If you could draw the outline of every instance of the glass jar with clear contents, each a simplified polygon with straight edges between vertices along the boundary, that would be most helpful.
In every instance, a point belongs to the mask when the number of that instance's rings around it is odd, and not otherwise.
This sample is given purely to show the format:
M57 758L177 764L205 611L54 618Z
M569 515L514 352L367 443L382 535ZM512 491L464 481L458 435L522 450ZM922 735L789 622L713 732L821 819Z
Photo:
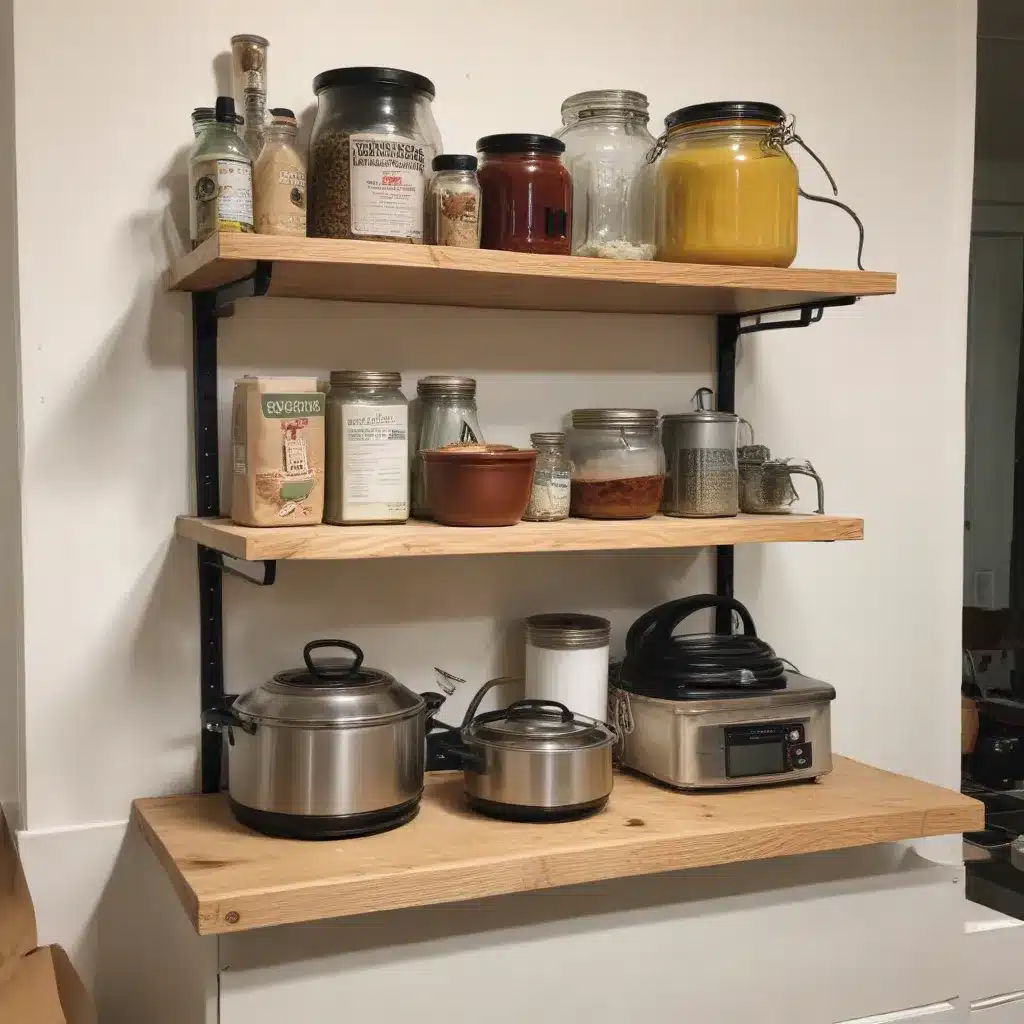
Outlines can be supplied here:
M529 521L549 522L567 519L570 511L570 463L566 448L566 434L559 432L538 432L530 435L531 445L538 451L530 501L522 519Z
M666 116L662 151L656 165L657 221L657 260L673 262L788 267L796 257L798 233L798 170L783 145L786 114L778 107L767 103L725 102L684 107Z
M563 128L555 134L566 146L563 161L571 173L573 184L572 255L635 260L652 259L655 253L654 234L653 172L647 158L655 142L648 129L648 98L642 93L626 90L596 90L576 94L564 100L561 110Z
M651 409L579 409L572 412L573 429L570 438L571 478L570 493L571 515L588 518L615 519L638 519L653 516L659 509L664 485L665 461L658 430L658 411Z

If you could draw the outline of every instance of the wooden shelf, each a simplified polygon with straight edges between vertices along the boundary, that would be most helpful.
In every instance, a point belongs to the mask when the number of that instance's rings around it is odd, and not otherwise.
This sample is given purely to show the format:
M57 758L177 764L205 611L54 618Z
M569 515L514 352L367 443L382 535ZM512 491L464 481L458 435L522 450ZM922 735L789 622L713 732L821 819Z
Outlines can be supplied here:
M258 260L273 262L270 296L533 310L682 314L743 313L798 305L837 297L886 295L896 292L896 274L875 272L733 267L606 260L348 240L296 238L227 233L211 238L173 264L167 277L172 290L203 291L234 282L252 273Z
M345 527L327 526L260 528L236 526L230 520L180 516L176 523L176 534L235 558L249 560L325 560L537 552L558 552L607 550L668 549L769 542L843 541L863 539L863 520L853 517L822 515L741 516L725 519L685 519L659 516L637 521L608 521L572 519L554 523L520 523L513 527L459 528L412 520L405 524Z
M378 836L331 842L306 842L266 838L235 823L224 796L188 796L137 800L133 816L168 874L199 934L217 934L277 925L473 899L595 881L884 843L982 828L983 805L957 793L839 757L832 774L817 783L687 795L626 775L617 775L609 806L595 817L576 822L537 825L496 821L470 812L463 803L461 773L429 774L421 812L411 824Z

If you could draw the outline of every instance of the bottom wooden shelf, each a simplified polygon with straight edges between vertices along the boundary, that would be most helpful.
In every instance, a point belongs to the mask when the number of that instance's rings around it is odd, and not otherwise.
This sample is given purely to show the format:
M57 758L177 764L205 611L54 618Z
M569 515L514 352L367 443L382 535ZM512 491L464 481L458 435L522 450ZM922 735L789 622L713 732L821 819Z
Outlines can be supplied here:
M235 823L224 796L185 796L135 801L134 817L169 876L199 934L215 934L378 911L444 903L652 873L854 847L982 828L983 805L958 793L837 756L833 773L818 782L757 789L682 794L629 775L618 775L608 808L592 818L569 823L538 825L494 821L467 810L463 800L461 773L429 774L420 815L408 825L380 836L318 843L266 838Z

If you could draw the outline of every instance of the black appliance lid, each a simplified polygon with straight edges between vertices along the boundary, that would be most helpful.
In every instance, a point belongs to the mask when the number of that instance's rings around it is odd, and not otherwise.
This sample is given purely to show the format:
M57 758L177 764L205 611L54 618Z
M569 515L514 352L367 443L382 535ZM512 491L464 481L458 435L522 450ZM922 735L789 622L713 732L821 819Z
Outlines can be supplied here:
M509 153L538 152L558 155L565 151L565 144L554 137L539 134L521 133L492 134L478 139L476 146L479 153Z
M422 75L399 69L384 67L346 67L326 71L314 77L313 90L317 95L324 89L340 86L382 86L404 89L427 94L432 100L435 96L435 87L432 81Z
M448 170L457 170L476 171L478 166L477 156L465 154L442 154L435 157L432 162L433 171Z
M773 104L753 101L718 101L686 106L669 113L665 118L665 129L712 121L746 120L769 121L785 121L786 114L781 108Z

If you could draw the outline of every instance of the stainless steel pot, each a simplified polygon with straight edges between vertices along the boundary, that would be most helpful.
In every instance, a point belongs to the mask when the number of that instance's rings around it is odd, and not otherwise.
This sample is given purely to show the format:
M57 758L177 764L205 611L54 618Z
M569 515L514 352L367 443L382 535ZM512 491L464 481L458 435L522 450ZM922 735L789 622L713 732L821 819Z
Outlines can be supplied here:
M318 640L304 646L305 667L282 672L256 689L236 698L228 710L203 713L204 728L225 733L228 739L229 792L233 813L240 822L266 834L307 839L341 838L382 831L403 824L416 815L423 788L425 740L428 723L445 699L437 693L415 694L384 671L362 667L363 653L356 645L340 640ZM343 648L353 653L354 660L330 658L313 661L312 652L322 648Z
M463 767L465 789L470 806L490 816L525 821L562 821L595 813L605 806L613 786L612 749L617 735L604 723L576 714L559 702L538 699L517 701L504 710L476 714L484 694L494 687L509 680L503 678L490 681L476 694L466 713L460 732L461 744L445 743L446 750L458 758Z

